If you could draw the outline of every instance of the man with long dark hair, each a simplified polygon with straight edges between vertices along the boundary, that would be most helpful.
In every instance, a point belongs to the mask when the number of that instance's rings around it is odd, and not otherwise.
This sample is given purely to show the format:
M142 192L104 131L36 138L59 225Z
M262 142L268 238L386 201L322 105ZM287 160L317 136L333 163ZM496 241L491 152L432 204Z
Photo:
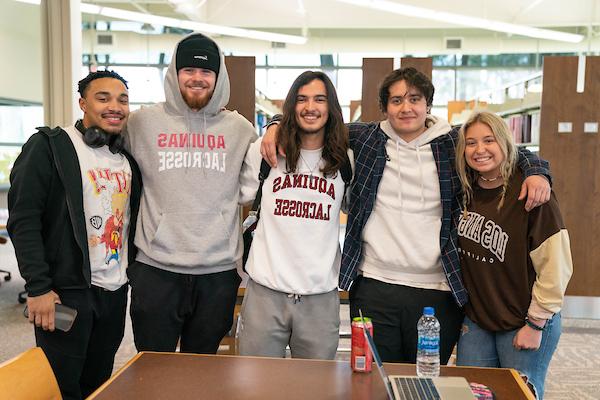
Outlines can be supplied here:
M354 151L356 170L350 196L349 212L339 284L341 289L350 290L350 317L357 317L359 308L373 320L375 343L383 360L390 362L415 362L417 346L417 323L424 306L434 306L441 325L440 358L445 365L458 338L463 317L461 308L469 299L462 281L457 243L457 223L460 212L460 183L454 167L456 132L445 120L431 115L434 91L433 83L426 75L410 67L393 70L384 78L379 91L379 106L387 118L379 122L349 124L350 147ZM536 174L549 174L546 163L525 150L520 152L519 165L527 179L521 194L529 192L527 207L547 201L549 186L545 178L530 176ZM265 138L263 146L269 141Z
M323 72L306 71L295 80L286 98L278 141L288 156L281 158L265 180L262 189L261 214L246 266L250 278L247 287L241 316L240 353L245 355L285 357L286 345L290 346L292 357L334 359L339 338L339 299L337 287L341 256L339 244L339 214L345 190L344 171L350 170L348 154L348 137L334 86ZM242 202L252 201L257 193L259 169L261 164L260 145L260 141L250 146L242 171Z

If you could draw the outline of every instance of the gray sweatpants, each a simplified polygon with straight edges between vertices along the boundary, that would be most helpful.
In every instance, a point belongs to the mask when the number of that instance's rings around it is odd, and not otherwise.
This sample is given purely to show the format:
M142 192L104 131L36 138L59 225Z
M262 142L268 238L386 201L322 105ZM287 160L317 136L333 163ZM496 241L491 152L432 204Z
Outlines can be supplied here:
M320 359L334 359L338 345L340 317L339 308L339 297L337 288L328 293L300 296L291 295L267 288L249 279L242 305L239 332L239 347L241 355L252 356L285 357L285 351L288 344L293 358Z

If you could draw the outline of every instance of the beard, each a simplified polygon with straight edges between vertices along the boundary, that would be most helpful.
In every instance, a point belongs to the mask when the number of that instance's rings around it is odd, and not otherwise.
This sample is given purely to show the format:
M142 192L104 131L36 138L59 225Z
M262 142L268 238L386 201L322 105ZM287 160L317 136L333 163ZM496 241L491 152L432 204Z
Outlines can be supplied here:
M205 107L209 102L212 97L213 92L211 92L206 96L200 97L194 96L190 96L187 92L183 92L182 95L186 104L192 109L197 110L199 110Z

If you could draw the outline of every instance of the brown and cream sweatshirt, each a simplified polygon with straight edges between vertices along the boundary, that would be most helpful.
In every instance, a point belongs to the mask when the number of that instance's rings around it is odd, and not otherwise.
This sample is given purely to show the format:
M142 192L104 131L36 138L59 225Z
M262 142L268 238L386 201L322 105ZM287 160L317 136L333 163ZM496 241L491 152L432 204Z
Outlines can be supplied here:
M458 230L461 261L464 282L469 294L470 302L464 307L467 316L484 329L492 331L512 330L523 326L525 315L546 320L561 309L565 291L573 269L568 232L564 225L556 197L553 192L549 202L529 212L525 211L523 201L517 200L523 176L518 170L510 179L503 208L496 210L503 188L485 189L475 185L473 200L468 208L468 215L460 220Z

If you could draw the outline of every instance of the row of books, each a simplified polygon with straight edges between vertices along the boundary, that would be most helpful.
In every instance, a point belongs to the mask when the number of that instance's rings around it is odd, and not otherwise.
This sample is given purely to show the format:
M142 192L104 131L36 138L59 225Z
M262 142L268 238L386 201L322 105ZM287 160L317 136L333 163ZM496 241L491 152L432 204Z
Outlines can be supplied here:
M537 111L532 113L511 115L504 118L512 133L516 144L538 144L540 137L540 112Z

